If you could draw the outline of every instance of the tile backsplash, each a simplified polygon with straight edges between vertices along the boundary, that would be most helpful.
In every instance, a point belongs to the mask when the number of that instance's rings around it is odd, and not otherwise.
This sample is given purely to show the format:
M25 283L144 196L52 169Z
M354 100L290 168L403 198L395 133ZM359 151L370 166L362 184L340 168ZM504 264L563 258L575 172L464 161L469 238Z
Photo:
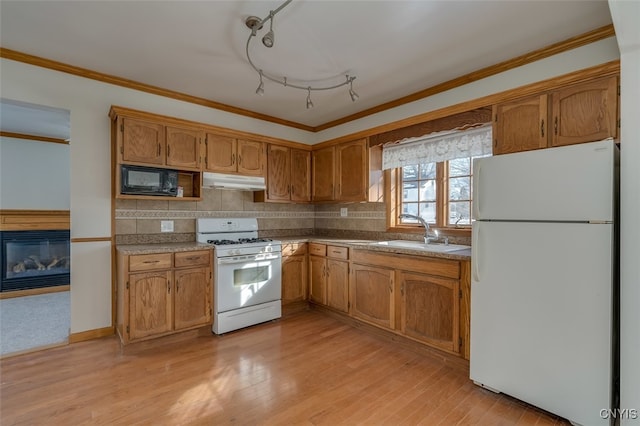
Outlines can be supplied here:
M195 241L195 218L206 217L257 217L260 237L308 236L313 235L348 238L367 239L420 239L418 234L386 233L386 211L384 203L318 204L320 205L253 202L253 192L204 188L202 201L179 201L166 199L152 200L116 200L115 222L116 244L136 244ZM160 228L162 220L173 220L174 232L161 233ZM346 216L341 216L341 209L346 209ZM464 245L464 241L455 241Z

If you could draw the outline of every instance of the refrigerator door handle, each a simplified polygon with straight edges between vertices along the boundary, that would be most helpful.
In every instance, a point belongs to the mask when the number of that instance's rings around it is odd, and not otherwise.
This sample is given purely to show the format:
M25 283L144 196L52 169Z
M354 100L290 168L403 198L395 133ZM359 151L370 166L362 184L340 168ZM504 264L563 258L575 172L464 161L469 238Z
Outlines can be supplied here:
M472 218L476 220L481 219L480 212L480 199L481 201L480 192L480 184L481 180L480 179L482 166L481 168L481 162L478 162L476 168L473 172L474 173L472 193L473 193L472 212Z
M480 263L479 252L480 234L480 230L481 222L475 221L472 228L472 244L471 248L472 254L472 280L475 282L480 282Z

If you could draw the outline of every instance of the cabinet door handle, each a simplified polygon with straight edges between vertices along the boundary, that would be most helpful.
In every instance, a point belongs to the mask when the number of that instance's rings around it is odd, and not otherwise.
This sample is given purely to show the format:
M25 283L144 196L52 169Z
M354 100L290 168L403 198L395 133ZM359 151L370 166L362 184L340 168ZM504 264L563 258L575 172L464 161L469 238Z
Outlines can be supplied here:
M148 261L143 261L143 263L148 264L154 264L159 262L159 260L146 260Z
M157 143L157 156L160 156L161 154L161 148L160 143Z
M242 159L241 155L238 155L238 165L241 165L242 163Z
M170 288L171 284L170 280L168 280L167 289L168 294L170 294Z
M232 165L236 164L235 163L235 154L232 154Z
M176 294L179 290L179 280L176 280Z
M558 116L556 116L554 122L554 131L555 135L558 135Z
M402 283L400 288L401 294L402 295L404 296L404 283Z
M199 258L196 256L190 256L192 257L187 257L186 260L191 260L189 261L196 260Z
M170 145L167 145L167 157L170 157Z
M544 137L544 119L542 119L541 122L541 137Z

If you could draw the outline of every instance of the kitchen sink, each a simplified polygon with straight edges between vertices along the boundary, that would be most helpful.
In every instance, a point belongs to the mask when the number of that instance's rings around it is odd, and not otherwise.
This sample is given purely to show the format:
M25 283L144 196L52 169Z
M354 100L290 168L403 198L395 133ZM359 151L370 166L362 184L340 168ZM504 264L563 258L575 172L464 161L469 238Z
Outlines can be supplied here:
M471 248L471 246L464 245L448 244L449 245L434 243L426 244L418 241L396 240L390 241L383 241L372 243L370 245L382 247L387 247L391 248L395 247L416 250L444 253L457 251Z

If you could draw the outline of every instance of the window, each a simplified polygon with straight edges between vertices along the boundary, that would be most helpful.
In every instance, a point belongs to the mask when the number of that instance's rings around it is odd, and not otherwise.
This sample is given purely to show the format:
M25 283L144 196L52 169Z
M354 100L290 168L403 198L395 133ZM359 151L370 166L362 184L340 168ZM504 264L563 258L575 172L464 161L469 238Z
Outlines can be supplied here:
M436 162L402 167L395 170L395 187L402 189L396 198L398 211L422 217L429 223L439 228L450 227L463 228L471 226L472 213L473 159L488 156L481 155L434 163ZM402 226L420 226L416 220L408 219L400 219L396 224Z

